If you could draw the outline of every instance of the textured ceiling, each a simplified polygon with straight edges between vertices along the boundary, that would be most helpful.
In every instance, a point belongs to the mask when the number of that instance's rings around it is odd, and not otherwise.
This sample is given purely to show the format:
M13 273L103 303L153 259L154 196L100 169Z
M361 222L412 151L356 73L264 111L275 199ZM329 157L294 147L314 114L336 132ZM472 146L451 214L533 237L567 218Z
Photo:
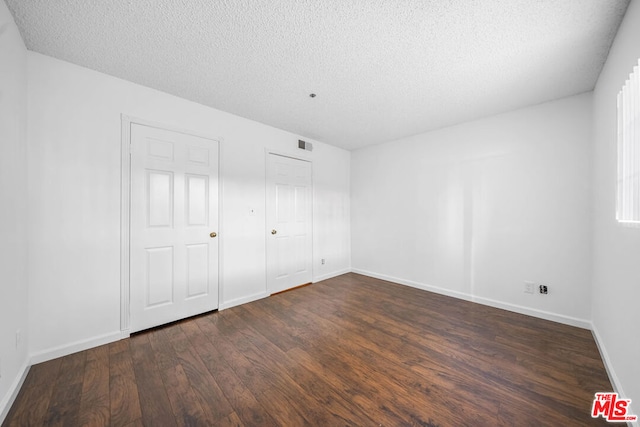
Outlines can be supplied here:
M593 89L629 0L351 0L217 0L6 0L29 49L305 136L348 149L383 142Z

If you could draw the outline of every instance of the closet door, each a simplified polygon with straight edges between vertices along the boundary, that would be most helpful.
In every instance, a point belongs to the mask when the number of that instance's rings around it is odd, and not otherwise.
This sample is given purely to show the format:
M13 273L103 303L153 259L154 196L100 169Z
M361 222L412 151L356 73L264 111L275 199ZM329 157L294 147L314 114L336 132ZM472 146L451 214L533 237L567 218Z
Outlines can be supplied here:
M310 162L269 153L267 157L267 269L267 290L271 294L312 282L312 171Z
M205 312L218 308L218 142L186 134L133 123L131 130L131 207L130 267L131 333Z

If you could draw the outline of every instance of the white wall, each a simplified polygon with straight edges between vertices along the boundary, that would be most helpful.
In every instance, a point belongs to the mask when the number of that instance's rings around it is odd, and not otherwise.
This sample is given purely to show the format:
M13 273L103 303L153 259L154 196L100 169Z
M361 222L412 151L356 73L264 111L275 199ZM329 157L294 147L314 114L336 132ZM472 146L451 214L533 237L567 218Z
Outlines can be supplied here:
M354 271L575 325L588 327L590 316L590 236L589 171L591 94L583 94L468 123L463 124L352 152L352 264ZM549 286L549 295L524 294L524 281L540 282Z
M27 95L26 62L27 52L13 19L4 2L0 1L0 241L0 424L27 365L27 301L28 297L27 280L27 233L26 229L27 197L26 119L27 113ZM16 347L16 330L21 330L22 342Z
M314 167L313 171L314 189L314 232L314 282L335 276L337 272L344 273L351 271L350 204L350 172L351 156L349 151L347 156L340 149L327 145L319 145L317 150L314 144L314 155L318 163L322 163L326 167ZM321 259L325 259L325 265L321 264Z
M29 97L28 121L29 135L30 269L30 349L36 361L118 337L120 315L120 180L121 114L139 118L223 139L221 153L223 189L222 201L222 291L221 306L226 307L264 296L266 291L265 218L265 147L298 154L297 143L299 136L29 51L28 57ZM349 270L349 175L350 153L315 141L313 152L308 153L313 162L314 184L314 274L316 280ZM321 256L329 261L319 269ZM249 208L257 210L254 216L249 215Z
M636 416L640 413L640 228L629 228L618 225L615 220L616 184L616 156L617 124L616 97L640 55L640 1L632 0L626 14L594 91L593 116L593 245L593 324L609 366L614 369L610 374L625 397L632 399Z

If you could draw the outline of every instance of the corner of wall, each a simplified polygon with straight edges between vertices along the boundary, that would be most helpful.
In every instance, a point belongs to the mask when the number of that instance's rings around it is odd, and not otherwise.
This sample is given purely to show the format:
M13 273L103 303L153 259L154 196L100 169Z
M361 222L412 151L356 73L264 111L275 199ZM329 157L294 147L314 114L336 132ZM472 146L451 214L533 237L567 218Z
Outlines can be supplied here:
M0 423L7 414L29 369L27 344L28 336L28 316L27 219L28 208L27 193L27 122L27 101L26 48L12 16L5 2L0 1L0 26L3 30L0 39L0 94L0 177L0 197L2 204L0 211L0 234L4 243L0 249L0 415Z
M13 403L17 397L20 390L27 376L31 366L27 359L25 360L17 375L14 380L10 386L8 391L2 400L0 400L0 424L2 424L6 418L10 410Z
M637 302L640 297L640 289L637 285L640 271L637 261L637 254L640 250L640 230L620 226L615 220L617 152L617 114L616 103L617 95L640 57L640 46L637 42L640 37L640 1L631 0L594 89L592 109L591 207L592 215L592 260L591 269L592 291L591 307L592 331L614 389L626 399L631 399L638 412L640 399L640 372L637 368L640 357L640 343L634 333L640 329L640 319L637 315Z

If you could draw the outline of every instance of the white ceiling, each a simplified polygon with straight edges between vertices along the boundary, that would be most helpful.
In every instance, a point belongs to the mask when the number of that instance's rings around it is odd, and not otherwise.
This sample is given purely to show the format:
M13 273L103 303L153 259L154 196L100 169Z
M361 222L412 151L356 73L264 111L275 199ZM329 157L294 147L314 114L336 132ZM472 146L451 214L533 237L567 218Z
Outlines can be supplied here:
M55 0L6 0L29 49L270 125L348 149L384 142L469 120L586 91L593 89L629 0L275 0Z

